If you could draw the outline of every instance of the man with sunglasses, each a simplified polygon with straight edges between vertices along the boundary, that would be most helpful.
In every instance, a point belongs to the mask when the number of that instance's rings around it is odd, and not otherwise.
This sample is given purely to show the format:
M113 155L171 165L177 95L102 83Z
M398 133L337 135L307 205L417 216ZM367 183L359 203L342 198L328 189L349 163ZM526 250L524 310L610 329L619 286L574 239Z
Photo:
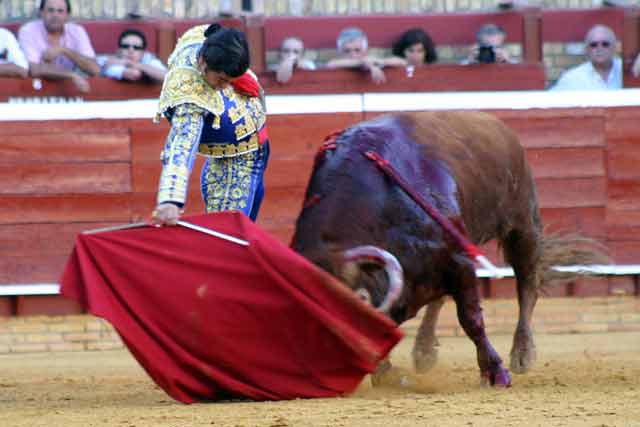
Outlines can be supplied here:
M87 93L90 89L89 84L85 77L99 74L100 70L95 60L95 53L87 33L83 27L77 24L68 22L71 11L70 0L42 0L39 9L40 19L26 23L19 29L18 40L29 62L31 76L54 80L72 80L79 91Z
M163 63L155 56L151 53L146 51L147 43L145 35L141 31L134 29L127 29L121 33L118 39L118 48L115 55L98 55L97 61L101 68L101 75L115 79L120 80L161 83L166 75L167 70Z
M585 38L585 51L589 60L565 72L551 89L556 90L609 90L622 88L622 60L616 56L616 36L610 28L603 25L596 25L589 30Z

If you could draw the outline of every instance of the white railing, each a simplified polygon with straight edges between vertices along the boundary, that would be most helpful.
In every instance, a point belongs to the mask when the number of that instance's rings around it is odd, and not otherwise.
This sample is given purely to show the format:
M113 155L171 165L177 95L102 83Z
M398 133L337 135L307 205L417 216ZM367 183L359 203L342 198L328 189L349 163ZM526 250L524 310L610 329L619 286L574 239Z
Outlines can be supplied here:
M590 276L640 276L640 265L634 264L632 265L578 265L554 267L557 271L581 274L587 274ZM18 296L41 295L58 295L60 292L60 285L56 283L37 283L33 284L8 284L0 285L0 296ZM477 269L476 274L478 278L488 279L493 278L507 278L514 277L514 273L511 267L501 267L497 269L497 275L486 269Z

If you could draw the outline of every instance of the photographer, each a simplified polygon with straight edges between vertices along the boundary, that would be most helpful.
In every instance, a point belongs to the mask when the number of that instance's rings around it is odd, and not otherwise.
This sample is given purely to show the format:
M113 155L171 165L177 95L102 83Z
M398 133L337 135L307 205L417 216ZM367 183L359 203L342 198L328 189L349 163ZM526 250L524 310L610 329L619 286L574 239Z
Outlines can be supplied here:
M464 65L480 63L517 63L518 61L512 58L509 53L504 47L506 36L505 31L500 27L494 24L485 24L477 31L476 36L477 43L471 47L467 58L460 63Z

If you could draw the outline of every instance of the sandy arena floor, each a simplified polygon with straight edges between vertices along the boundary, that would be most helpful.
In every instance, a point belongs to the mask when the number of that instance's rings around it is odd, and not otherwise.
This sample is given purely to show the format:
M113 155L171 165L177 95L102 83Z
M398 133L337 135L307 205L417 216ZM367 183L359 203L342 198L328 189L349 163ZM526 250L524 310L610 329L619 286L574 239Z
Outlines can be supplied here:
M409 387L393 386L372 388L367 377L353 397L257 403L243 402L185 405L174 402L152 383L127 351L38 354L0 356L0 425L4 427L27 426L120 426L124 427L257 426L274 427L297 426L580 426L640 426L640 332L627 333L559 335L538 335L538 363L532 372L523 376L514 376L513 387L506 390L485 389L480 387L473 346L466 338L445 338L441 340L440 363L429 375L418 376L409 373ZM393 358L401 373L408 373L411 340L405 339L394 351ZM507 359L511 337L505 335L492 338L502 357Z

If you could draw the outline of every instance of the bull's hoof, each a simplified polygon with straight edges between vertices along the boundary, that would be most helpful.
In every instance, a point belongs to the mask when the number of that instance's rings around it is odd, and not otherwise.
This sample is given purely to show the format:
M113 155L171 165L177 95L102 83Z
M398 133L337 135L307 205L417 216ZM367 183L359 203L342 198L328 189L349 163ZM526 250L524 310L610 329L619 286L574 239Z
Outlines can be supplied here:
M387 359L380 361L375 371L371 375L371 382L374 387L381 385L385 383L385 378L389 375L392 370L391 362Z
M536 359L536 353L535 346L532 340L523 345L514 344L510 354L510 370L517 374L523 374L530 370L534 364Z
M481 377L481 385L486 387L490 386L497 387L511 387L511 376L508 370L501 367L498 367L494 372L486 371L482 372Z
M427 372L435 366L437 362L438 358L438 349L435 347L431 347L428 352L416 351L413 352L413 358L414 366L416 373L422 374Z
M407 388L415 386L415 381L408 375L406 371L394 367L382 373L377 372L371 375L371 382L373 387L398 387Z

